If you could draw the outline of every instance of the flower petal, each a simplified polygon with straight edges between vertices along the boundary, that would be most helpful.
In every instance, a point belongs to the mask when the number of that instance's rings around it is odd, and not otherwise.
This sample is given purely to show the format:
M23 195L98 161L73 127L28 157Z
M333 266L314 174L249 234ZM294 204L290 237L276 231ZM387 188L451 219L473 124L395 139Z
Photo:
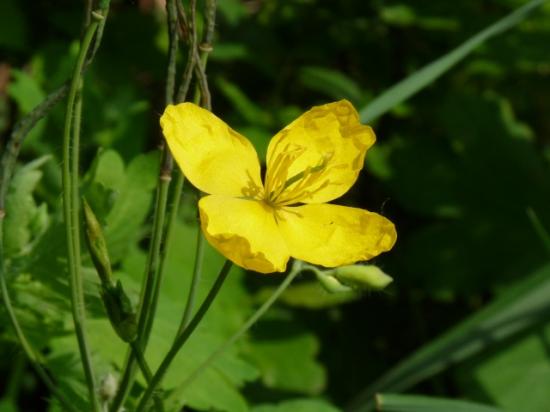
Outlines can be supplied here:
M366 151L375 141L375 135L370 127L360 124L358 114L350 102L342 100L337 102L314 107L295 120L272 139L268 147L267 160L266 191L269 198L279 204L310 203L322 203L341 197L354 183L363 165ZM288 184L294 178L294 182Z
M241 267L263 273L278 272L284 272L289 257L288 250L276 224L273 209L262 202L251 200L239 199L223 196L210 195L202 198L199 202L199 207L202 230L210 244L214 247L223 255Z
M191 103L183 103L176 105L169 105L160 119L160 123L167 142L174 157L185 176L201 191L211 194L224 195L240 197L257 197L261 195L262 187L259 162L255 149L247 139L230 128L227 124L210 112Z
M329 204L312 204L295 207L288 207L280 209L278 216L279 227L287 245L291 256L312 263L328 267L333 267L350 264L360 261L370 259L383 252L390 250L396 241L396 233L394 225L387 219L375 213L360 209Z

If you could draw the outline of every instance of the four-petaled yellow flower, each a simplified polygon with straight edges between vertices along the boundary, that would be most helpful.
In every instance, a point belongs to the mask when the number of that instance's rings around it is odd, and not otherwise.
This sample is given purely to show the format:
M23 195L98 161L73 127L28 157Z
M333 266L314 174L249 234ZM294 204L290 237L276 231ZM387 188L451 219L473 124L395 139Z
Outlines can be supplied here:
M383 216L365 210L325 203L342 196L354 184L363 165L366 151L375 141L375 135L370 127L360 124L357 112L348 101L342 100L334 103L313 107L273 137L268 148L265 184L262 184L260 163L255 150L250 142L210 112L190 103L168 106L160 120L164 135L174 157L187 179L200 190L208 194L199 201L200 220L205 237L219 252L239 266L262 273L283 272L290 257L328 267L335 267L369 259L392 248L396 239L395 226Z

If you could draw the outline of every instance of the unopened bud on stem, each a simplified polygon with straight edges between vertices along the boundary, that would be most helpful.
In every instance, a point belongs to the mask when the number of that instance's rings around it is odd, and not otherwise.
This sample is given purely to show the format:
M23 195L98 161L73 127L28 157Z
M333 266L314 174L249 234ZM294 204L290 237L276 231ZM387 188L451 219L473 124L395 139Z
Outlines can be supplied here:
M390 284L393 280L390 276L385 273L378 267L374 265L357 265L359 264L339 267L332 270L330 274L342 284L355 289L374 290L379 290L383 289Z

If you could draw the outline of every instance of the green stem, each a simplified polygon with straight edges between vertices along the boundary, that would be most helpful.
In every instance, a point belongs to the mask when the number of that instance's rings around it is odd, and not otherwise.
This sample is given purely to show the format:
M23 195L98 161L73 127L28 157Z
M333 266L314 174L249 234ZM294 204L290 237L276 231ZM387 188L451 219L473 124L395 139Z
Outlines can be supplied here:
M142 373L148 385L152 381L152 373L144 356L136 341L130 343L132 351L136 359ZM159 412L164 412L164 407L162 401L159 396L155 394L153 398L155 405L156 410Z
M0 161L0 215L4 210L4 204L7 191L20 149L26 137L39 121L47 115L68 93L70 86L70 81L66 81L62 86L52 92L15 125ZM82 70L82 74L92 62L100 45L108 11L109 5L109 1L104 1L100 11L104 18L99 23L92 51L87 58Z
M161 282L161 274L159 260L163 236L164 223L167 205L167 198L170 184L172 168L172 155L165 144L161 155L161 166L153 216L153 236L149 251L141 294L138 322L138 344L141 349L145 350L153 323L157 304L157 297ZM176 12L175 0L167 0L166 5L169 41L169 47L166 82L165 99L167 105L173 103L175 88L176 62L178 43ZM131 352L127 358L123 370L122 377L119 389L111 407L111 411L118 411L124 402L133 383L135 371L135 357Z
M164 225L167 204L170 179L170 174L161 174L159 181L157 200L155 209L153 229L153 235L146 275L146 282L142 301L142 305L140 309L138 325L138 336L142 348L146 347L152 326L156 309L157 300L155 299L157 287L160 289L159 269L160 251L162 246ZM163 153L168 156L168 149Z
M200 366L196 368L174 392L179 395L188 388L188 386L206 370L217 359L246 333L265 313L275 302L279 297L287 288L295 278L302 270L301 262L296 260L291 271L288 275L272 294L268 300L264 302L260 308L245 322L237 332L233 335L204 361Z
M204 237L202 233L200 225L197 229L197 237L195 255L194 268L187 300L184 312L180 324L177 335L179 336L188 326L192 315L197 292L201 277L202 271L202 266L204 255Z
M81 83L81 75L85 60L99 23L95 18L88 27L82 40L80 50L69 89L64 129L63 148L63 164L62 173L64 213L68 250L69 272L69 281L71 292L72 315L81 358L83 365L92 411L100 411L100 406L97 396L96 385L92 367L91 357L85 331L85 307L82 280L80 269L80 238L78 180L78 145L79 136L74 135L74 142L71 142L71 131L79 131L79 126L73 127L73 119L77 125L80 121L80 105L76 103L78 90Z
M201 321L213 302L231 269L232 261L226 260L214 284L187 328L176 339L169 351L166 355L153 377L140 401L136 410L138 412L143 412L154 391L161 382L175 357L179 351L187 341Z
M167 71L165 97L166 106L174 102L175 83L176 71L176 61L178 46L177 18L176 13L176 2L181 0L166 0L166 6L169 41L169 47Z
M27 135L41 119L47 115L55 105L59 102L66 96L69 89L69 83L67 82L50 94L38 105L15 125L11 134L9 141L6 146L0 162L0 214L4 214L5 200L13 172L20 149Z
M19 323L12 304L6 280L6 271L3 252L3 219L0 215L0 284L2 299L10 321L15 332L17 338L26 356L37 374L55 398L56 397L65 410L73 412L77 412L73 405L58 388L42 366L38 354L35 352L23 331Z
M152 327L152 322L154 318L154 311L151 310L154 304L152 297L155 295L154 290L158 287L154 284L160 280L155 280L157 274L159 251L162 239L162 232L164 223L169 183L169 179L160 177L156 196L153 227L153 235L148 257L140 301L141 303L138 318L138 332L137 343L142 351L146 346L149 333ZM119 388L111 406L110 411L117 412L123 404L130 391L135 375L135 363L136 359L134 353L130 352L126 360L123 370Z

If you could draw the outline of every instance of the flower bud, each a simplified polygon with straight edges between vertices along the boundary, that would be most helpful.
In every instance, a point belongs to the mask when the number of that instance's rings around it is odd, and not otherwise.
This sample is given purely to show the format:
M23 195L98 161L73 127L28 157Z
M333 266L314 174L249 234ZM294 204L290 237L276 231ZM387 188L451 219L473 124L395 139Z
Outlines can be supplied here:
M315 272L317 279L321 285L327 292L332 293L348 292L353 289L343 284L337 279L332 275L332 271L322 271L320 270Z
M102 287L101 296L108 315L108 317L114 329L120 338L126 342L131 342L135 340L137 336L137 318L136 313L130 300L126 293L124 291L121 282L117 281L116 286Z
M92 260L101 280L101 296L109 319L115 331L122 340L126 342L130 342L136 339L137 333L137 318L136 313L130 300L124 290L120 281L114 282L106 242L99 223L89 204L83 199L87 244Z
M113 286L111 266L106 243L101 227L93 211L85 199L82 202L83 206L86 235L86 239L88 247L93 263L100 277L101 282L103 286Z
M342 266L332 270L331 275L344 285L355 289L374 290L379 290L383 289L390 284L393 280L390 276L385 273L378 267L374 265L361 265L358 264L354 265Z

